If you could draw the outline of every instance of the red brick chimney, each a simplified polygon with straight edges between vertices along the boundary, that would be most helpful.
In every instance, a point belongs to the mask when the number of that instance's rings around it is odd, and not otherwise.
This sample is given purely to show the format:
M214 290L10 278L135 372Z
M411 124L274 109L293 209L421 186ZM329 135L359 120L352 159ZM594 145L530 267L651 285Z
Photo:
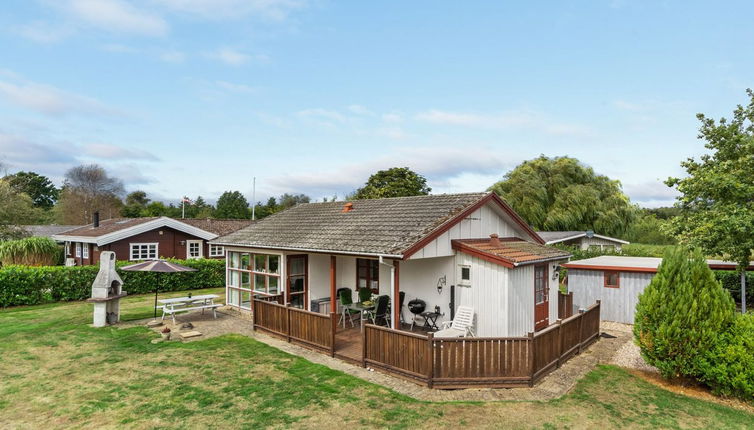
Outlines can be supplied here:
M492 234L490 234L490 244L492 247L496 247L496 248L501 246L501 242L500 242L498 234L494 233Z
M349 202L347 203L345 203L343 207L342 212L343 213L349 212L353 210L353 203Z

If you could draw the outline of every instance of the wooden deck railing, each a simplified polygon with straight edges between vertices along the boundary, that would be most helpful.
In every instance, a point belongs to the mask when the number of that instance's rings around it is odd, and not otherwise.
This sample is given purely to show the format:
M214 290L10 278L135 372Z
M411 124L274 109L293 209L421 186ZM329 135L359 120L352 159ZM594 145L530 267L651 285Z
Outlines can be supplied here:
M597 339L600 328L600 305L599 301L588 309L556 323L541 331L524 337L492 338L435 338L432 333L424 335L366 324L362 332L362 365L372 367L437 388L502 387L530 386ZM335 337L337 318L335 313L325 315L285 306L269 301L255 299L253 303L254 327L286 338L290 342L294 342L334 355L336 350Z
M325 315L283 305L270 301L255 298L253 302L253 328L263 330L286 338L289 342L293 342L324 351L334 357L335 349L335 336L337 321L336 314L332 313Z
M558 318L563 319L567 318L573 315L573 291L566 294L559 292L558 295Z
M363 336L363 365L378 368L425 383L431 387L444 388L493 387L511 387L532 385L595 340L599 334L599 320L600 304L598 302L587 310L564 320L560 320L544 330L524 337L492 338L434 338L431 333L427 336L366 324Z

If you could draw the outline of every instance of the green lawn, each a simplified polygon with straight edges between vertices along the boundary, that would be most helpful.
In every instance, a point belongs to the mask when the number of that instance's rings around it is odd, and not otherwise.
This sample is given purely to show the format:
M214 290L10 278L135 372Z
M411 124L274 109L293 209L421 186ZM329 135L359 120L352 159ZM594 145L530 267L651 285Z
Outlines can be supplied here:
M230 335L189 343L149 343L158 335L142 327L91 329L91 306L85 303L67 303L0 310L0 428L209 428L299 427L306 428L419 428L427 425L438 428L470 427L475 428L752 428L754 415L668 392L637 378L616 367L603 366L590 373L571 394L551 402L438 403L419 402L367 382L287 354L244 336ZM128 297L122 305L122 319L150 317L152 296Z

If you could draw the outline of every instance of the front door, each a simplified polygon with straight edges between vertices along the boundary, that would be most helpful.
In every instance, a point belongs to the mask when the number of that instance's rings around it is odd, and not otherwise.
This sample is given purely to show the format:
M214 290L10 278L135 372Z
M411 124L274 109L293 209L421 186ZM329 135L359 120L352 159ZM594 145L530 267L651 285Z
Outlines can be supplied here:
M548 298L549 294L549 283L547 265L539 265L534 267L534 307L535 331L541 330L549 325L549 302Z
M295 307L304 309L308 293L308 255L290 255L287 259L287 278L288 280L286 292L286 301Z
M187 255L187 259L195 259L203 257L203 245L201 240L187 240L186 243Z

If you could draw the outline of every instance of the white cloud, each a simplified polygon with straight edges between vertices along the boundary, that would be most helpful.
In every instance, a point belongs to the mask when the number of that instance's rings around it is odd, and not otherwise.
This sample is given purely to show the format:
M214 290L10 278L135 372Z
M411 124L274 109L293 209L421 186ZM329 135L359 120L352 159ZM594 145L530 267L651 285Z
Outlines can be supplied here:
M161 61L172 63L180 63L185 62L186 56L183 52L172 50L174 51L169 51L162 53L159 57Z
M521 160L510 158L505 158L490 149L482 148L475 151L469 151L453 147L415 147L400 149L386 156L373 158L366 162L343 165L335 169L324 169L314 172L305 172L274 177L267 180L272 189L268 190L272 195L287 192L303 192L313 196L329 196L336 193L341 196L363 185L371 174L379 170L394 167L408 167L427 178L430 186L444 187L455 178L477 175L499 177L508 169Z
M40 43L55 43L60 41L71 35L75 31L70 25L59 25L53 24L43 21L35 21L30 23L19 26L14 29L16 33L32 41Z
M353 113L359 115L370 116L375 114L365 107L361 105L355 104L354 104L347 107L348 110Z
M446 111L433 109L425 112L421 112L414 116L416 120L435 124L466 127L472 128L493 129L525 128L538 130L548 134L559 136L572 136L585 137L593 135L594 131L589 127L577 124L565 123L558 122L542 114L531 111L510 111L492 114Z
M4 81L0 80L0 99L4 99L12 104L33 110L47 115L60 116L75 113L114 115L123 114L93 98L72 93L47 85L16 78Z
M133 47L125 45L115 43L103 44L101 48L105 51L115 53L136 53L140 51Z
M399 123L403 121L403 119L401 115L394 113L388 113L382 115L382 120L387 123Z
M205 56L212 59L218 60L226 64L234 66L239 66L248 63L252 58L252 56L234 49L225 47L209 53Z
M254 93L258 90L250 86L243 84L233 83L225 81L215 81L216 85L220 88L226 91L234 93L238 93L249 94Z
M126 148L112 144L96 143L92 143L90 144L86 144L81 147L81 154L87 156L100 159L114 159L118 160L131 159L157 160L157 157L146 151Z
M274 20L283 20L292 12L303 8L307 5L307 1L299 0L153 0L157 3L171 10L195 15L207 19L217 19L240 18L252 15Z
M667 186L660 179L653 181L649 181L641 183L625 184L623 188L625 193L630 197L633 202L645 207L671 206L674 202L679 193L676 189Z
M56 4L67 13L83 23L108 31L129 33L150 36L160 36L166 34L169 29L167 22L160 16L137 8L127 1L121 0L70 0Z

